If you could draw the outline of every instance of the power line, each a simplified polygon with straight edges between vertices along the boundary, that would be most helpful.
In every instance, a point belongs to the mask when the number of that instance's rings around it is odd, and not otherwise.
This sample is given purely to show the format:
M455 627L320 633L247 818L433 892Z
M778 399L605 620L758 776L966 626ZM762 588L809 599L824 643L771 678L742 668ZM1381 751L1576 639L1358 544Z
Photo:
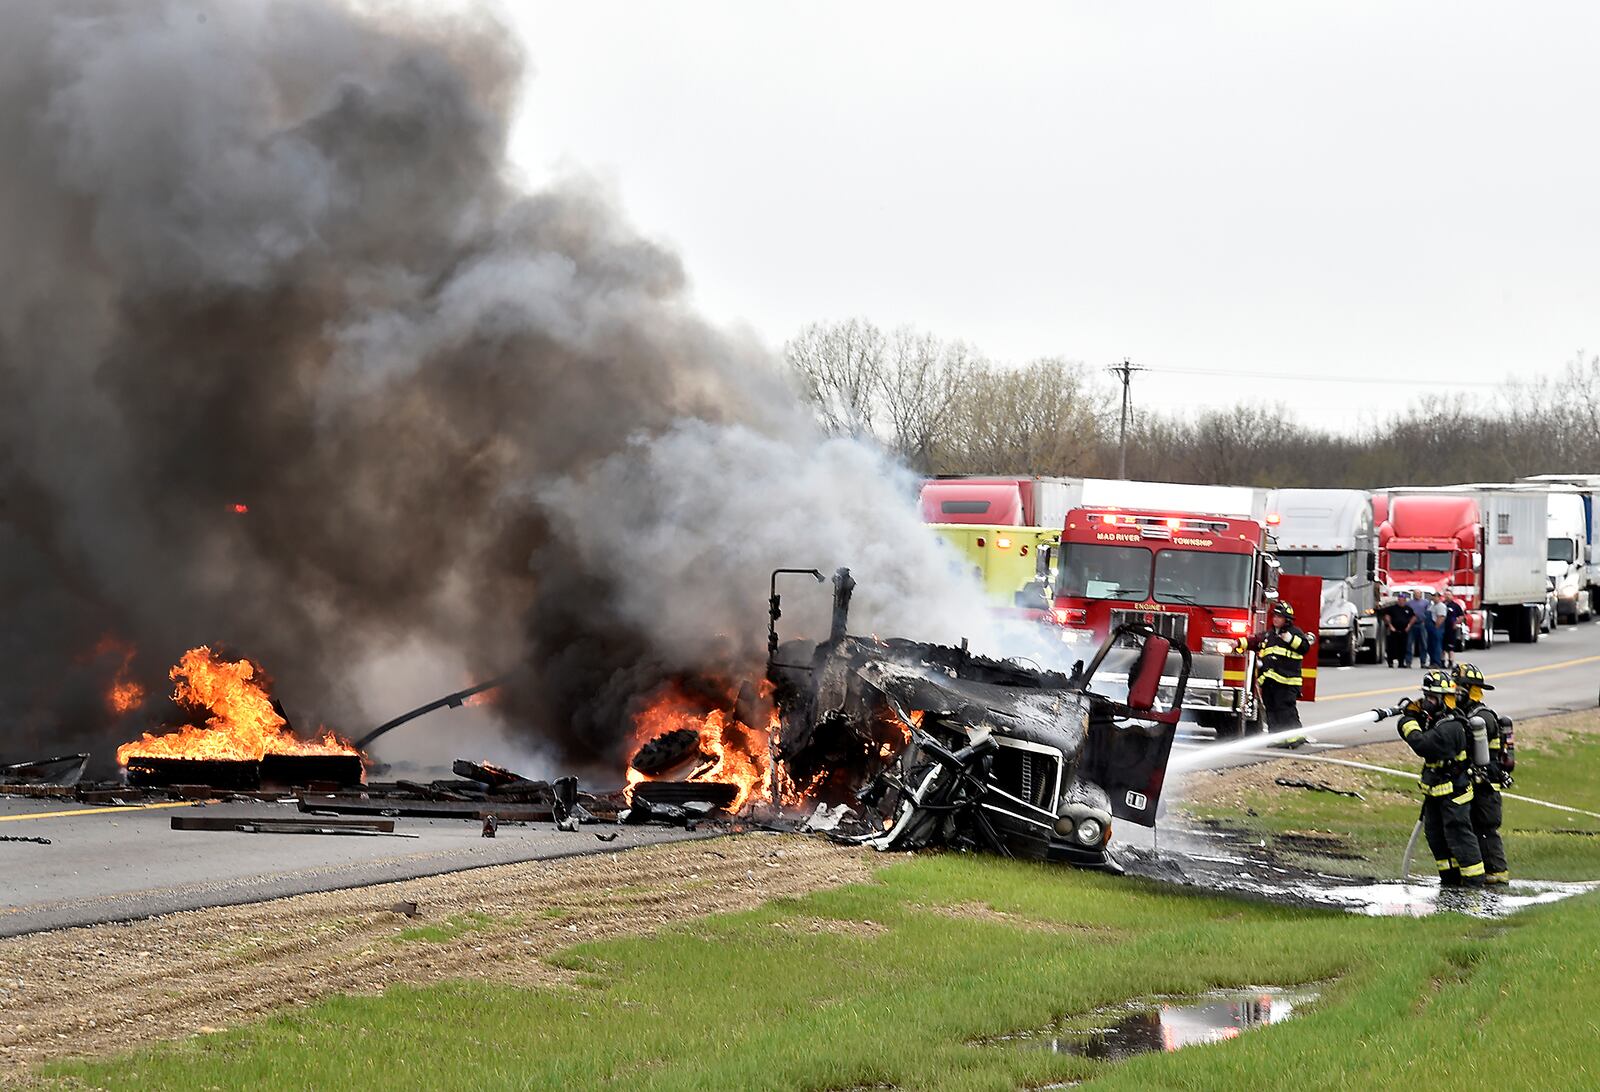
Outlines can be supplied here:
M1110 366L1109 371L1120 377L1122 388L1122 399L1119 435L1119 458L1118 479L1126 479L1126 441L1127 425L1130 407L1131 385L1132 372L1148 370L1142 367L1133 366L1127 358L1119 364Z
M1500 388L1506 385L1502 382L1460 380L1452 378L1409 379L1393 376L1305 375L1292 373L1200 368L1191 369L1135 368L1168 376L1190 376L1203 377L1216 376L1284 381L1455 388L1459 387ZM1111 370L1116 373L1121 366L1114 366Z

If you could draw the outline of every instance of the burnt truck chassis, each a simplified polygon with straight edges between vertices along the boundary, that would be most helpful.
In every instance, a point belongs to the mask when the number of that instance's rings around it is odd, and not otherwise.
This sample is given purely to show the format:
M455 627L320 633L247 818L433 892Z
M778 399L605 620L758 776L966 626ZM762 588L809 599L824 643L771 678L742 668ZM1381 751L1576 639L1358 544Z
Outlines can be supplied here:
M1189 653L1136 622L1114 629L1087 668L1080 659L1069 675L974 655L966 648L847 634L853 578L845 568L835 573L832 628L826 642L778 641L776 626L782 611L775 584L779 573L798 572L824 579L816 570L779 570L773 574L767 672L780 722L773 745L774 771L815 800L850 804L859 812L859 830L837 837L887 850L946 845L1097 868L1118 868L1108 850L1113 818L1153 827L1191 663ZM1089 687L1110 649L1132 644L1138 651L1125 703L1095 693ZM1179 659L1178 685L1169 709L1157 713L1152 707L1168 658Z

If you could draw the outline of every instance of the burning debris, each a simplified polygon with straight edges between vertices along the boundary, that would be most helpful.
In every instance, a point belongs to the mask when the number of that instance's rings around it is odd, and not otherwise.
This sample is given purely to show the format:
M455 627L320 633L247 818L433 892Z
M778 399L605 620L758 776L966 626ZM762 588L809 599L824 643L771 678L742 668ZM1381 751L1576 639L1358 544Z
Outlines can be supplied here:
M1089 666L1065 675L972 655L967 648L849 635L846 629L855 582L843 568L836 574L832 630L826 642L778 641L775 624L781 613L774 575L767 675L761 686L735 688L723 682L676 683L654 696L635 720L637 747L627 772L631 822L688 823L717 811L738 812L759 806L769 821L782 812L807 815L803 829L824 830L884 849L947 844L1094 866L1105 866L1114 817L1153 826L1179 713L1153 711L1154 696L1170 656L1177 657L1179 698L1188 678L1188 654L1138 624L1121 627ZM1102 696L1089 689L1097 669L1110 656L1131 662L1132 685L1126 702Z
M59 756L3 765L0 765L0 789L23 788L69 788L78 784L81 779L90 756L85 753Z
M210 713L202 727L190 724L160 735L149 733L116 749L117 763L127 770L130 782L137 785L189 784L248 790L263 784L294 785L322 781L346 785L361 782L362 757L355 747L328 730L310 741L297 736L266 688L271 684L259 667L247 659L229 662L204 645L187 651L169 673L176 684L171 699L180 706Z
M833 627L826 643L777 642L779 603L773 597L769 673L781 725L773 751L815 802L838 804L848 787L863 812L854 840L885 850L944 844L1092 866L1115 864L1107 855L1113 817L1153 826L1188 673L1188 653L1136 624L1116 629L1088 667L1062 674L972 655L967 648L849 636L847 625L854 580L843 568L835 576ZM1089 688L1099 667L1112 654L1133 659L1126 701L1103 697ZM1179 657L1177 700L1167 712L1154 712L1153 701L1170 654Z

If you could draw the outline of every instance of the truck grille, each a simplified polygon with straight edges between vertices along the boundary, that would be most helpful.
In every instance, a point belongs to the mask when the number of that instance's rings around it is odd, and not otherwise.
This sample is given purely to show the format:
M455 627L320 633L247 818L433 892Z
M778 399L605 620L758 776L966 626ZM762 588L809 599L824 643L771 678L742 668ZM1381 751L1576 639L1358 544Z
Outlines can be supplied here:
M1113 629L1125 623L1146 623L1152 626L1156 634L1167 638L1175 644L1182 644L1186 641L1187 615L1182 613L1123 609L1110 611L1110 621Z
M990 776L999 788L1044 810L1053 813L1055 804L1054 795L1058 776L1059 760L1058 756L1023 749L1002 744L993 758Z

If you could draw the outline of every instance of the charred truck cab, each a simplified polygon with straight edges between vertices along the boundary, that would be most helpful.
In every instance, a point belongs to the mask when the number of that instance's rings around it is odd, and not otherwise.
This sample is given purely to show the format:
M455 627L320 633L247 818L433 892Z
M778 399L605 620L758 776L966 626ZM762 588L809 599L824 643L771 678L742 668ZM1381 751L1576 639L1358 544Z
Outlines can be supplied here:
M849 635L846 631L852 578L844 569L835 574L833 627L826 642L777 641L778 599L774 592L768 675L778 719L772 746L774 776L786 779L773 796L851 804L863 821L849 840L887 850L946 844L1089 867L1116 868L1108 851L1115 819L1154 826L1180 707L1157 708L1169 658L1179 661L1175 690L1180 703L1191 657L1140 623L1124 623L1114 630L1086 669L1081 661L1067 674L974 655L967 648ZM1133 648L1125 699L1103 696L1090 689L1109 650Z
M1261 726L1260 702L1254 691L1254 653L1241 650L1241 639L1266 627L1271 603L1280 593L1280 572L1273 543L1262 522L1250 517L1102 507L1071 509L1064 529L1053 613L1066 641L1093 648L1126 624L1141 623L1192 655L1192 675L1180 701L1199 723L1215 728L1219 737L1236 736ZM1170 668L1157 699L1170 702L1177 699L1177 680ZM1315 659L1306 659L1305 700L1314 696ZM1309 617L1315 618L1320 601L1320 581L1315 581Z

